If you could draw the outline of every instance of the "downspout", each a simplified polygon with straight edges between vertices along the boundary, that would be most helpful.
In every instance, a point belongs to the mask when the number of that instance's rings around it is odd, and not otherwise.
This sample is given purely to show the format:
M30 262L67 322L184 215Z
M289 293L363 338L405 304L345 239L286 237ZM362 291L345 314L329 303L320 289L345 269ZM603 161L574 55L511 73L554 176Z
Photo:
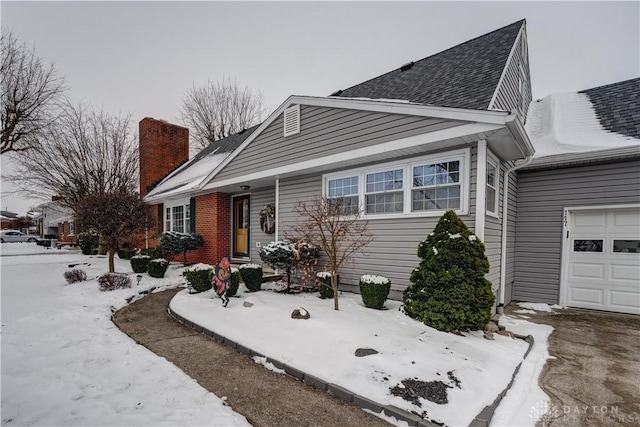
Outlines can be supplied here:
M497 314L502 315L503 313L505 296L506 280L506 269L507 247L507 236L509 197L509 174L527 165L532 161L533 155L528 155L523 163L514 165L514 166L506 170L504 174L503 191L502 227L501 240L501 266L500 271L499 300L496 308Z

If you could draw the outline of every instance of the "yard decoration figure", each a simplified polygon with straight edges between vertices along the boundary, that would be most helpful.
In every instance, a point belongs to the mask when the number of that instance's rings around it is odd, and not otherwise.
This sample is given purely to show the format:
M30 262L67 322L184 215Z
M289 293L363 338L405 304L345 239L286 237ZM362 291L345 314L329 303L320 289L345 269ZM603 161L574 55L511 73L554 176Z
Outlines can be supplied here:
M227 295L228 290L231 285L231 271L230 264L227 258L223 257L220 262L216 265L214 269L213 282L213 286L218 296L222 299L222 303L223 307L227 307L229 301L229 297Z

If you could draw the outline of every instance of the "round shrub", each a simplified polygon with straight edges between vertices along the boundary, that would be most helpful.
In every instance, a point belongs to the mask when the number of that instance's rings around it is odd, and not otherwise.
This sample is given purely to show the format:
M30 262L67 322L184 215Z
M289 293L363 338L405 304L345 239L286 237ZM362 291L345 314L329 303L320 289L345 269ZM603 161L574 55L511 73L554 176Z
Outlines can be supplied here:
M158 258L156 259L150 260L147 266L149 276L156 278L163 278L168 267L169 261L163 258Z
M231 297L236 295L239 288L240 281L241 277L240 274L239 269L232 267L231 270L231 285L228 290L227 293L227 297Z
M403 292L403 310L407 315L441 331L452 331L481 330L490 321L494 300L491 283L484 276L489 272L489 263L485 254L484 244L473 234L453 211L447 211L440 219L434 230L418 247L418 255L422 260L417 268L412 271L410 278L412 284Z
M260 290L262 282L262 278L263 274L262 266L258 264L242 264L239 269L240 275L245 285L249 291L255 291Z
M197 292L201 292L206 291L212 288L212 282L211 284L212 276L214 271L214 267L210 265L201 263L184 270L183 275L190 284L193 289Z
M87 278L86 272L80 269L72 269L72 270L65 271L64 276L68 284L70 284L78 282L85 281Z
M362 299L366 307L376 309L382 309L390 291L391 283L389 279L383 276L371 275L364 275L360 277L359 286Z
M110 291L118 289L127 288L131 288L131 281L128 275L123 273L106 273L99 277L98 278L98 284L101 291Z
M318 290L320 294L321 298L333 298L334 294L331 281L332 277L331 272L318 272L316 275L316 282ZM339 283L339 276L338 281Z
M151 258L147 255L136 255L131 257L130 261L133 272L138 273L146 273L148 264Z

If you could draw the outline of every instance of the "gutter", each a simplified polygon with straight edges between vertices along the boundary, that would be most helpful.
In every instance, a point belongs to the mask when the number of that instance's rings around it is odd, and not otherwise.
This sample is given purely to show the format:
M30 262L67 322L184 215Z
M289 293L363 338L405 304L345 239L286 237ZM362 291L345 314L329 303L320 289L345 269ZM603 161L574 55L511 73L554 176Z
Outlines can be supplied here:
M501 257L500 282L498 294L499 296L498 304L496 308L498 314L502 315L503 311L505 295L506 279L506 268L507 246L507 236L509 197L509 177L510 173L526 166L533 160L533 154L528 155L523 163L517 164L505 171L505 176L503 184L503 199L502 222L501 245Z

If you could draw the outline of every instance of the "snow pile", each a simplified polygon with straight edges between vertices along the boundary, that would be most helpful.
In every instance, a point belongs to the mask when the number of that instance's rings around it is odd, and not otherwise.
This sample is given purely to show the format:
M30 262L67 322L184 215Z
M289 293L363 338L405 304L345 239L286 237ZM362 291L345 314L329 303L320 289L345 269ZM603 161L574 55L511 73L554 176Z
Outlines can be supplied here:
M362 275L360 278L360 282L365 283L377 284L382 285L389 283L390 280L386 277L377 275Z
M602 127L591 102L586 94L574 93L556 93L531 103L525 128L535 149L535 158L568 153L577 153L626 147L640 147L640 140L608 131Z

